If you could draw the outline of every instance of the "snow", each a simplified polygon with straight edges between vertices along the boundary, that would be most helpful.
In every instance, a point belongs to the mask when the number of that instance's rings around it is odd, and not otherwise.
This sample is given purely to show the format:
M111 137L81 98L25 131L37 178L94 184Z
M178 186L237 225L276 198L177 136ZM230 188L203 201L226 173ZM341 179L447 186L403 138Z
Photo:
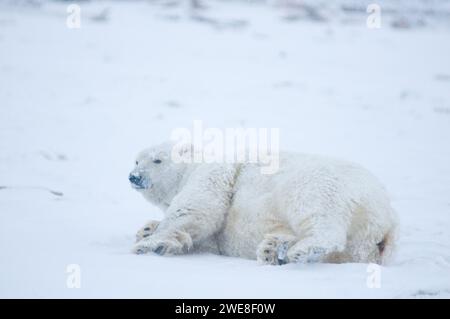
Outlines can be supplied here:
M219 298L340 298L450 298L450 27L437 18L424 25L401 29L386 22L381 29L367 29L365 12L352 16L351 22L340 18L324 22L284 19L287 9L278 6L235 2L211 2L209 10L190 11L186 5L173 7L151 2L81 2L81 29L66 28L67 3L43 2L39 6L0 4L0 297L78 298L82 297ZM391 264L381 267L381 288L367 288L370 267L365 264L320 264L273 266L258 266L255 261L207 254L167 257L151 255L137 256L130 253L136 231L149 219L162 219L162 214L131 189L127 179L136 153L145 147L168 139L172 130L179 127L191 128L197 118L209 127L280 127L280 141L282 149L324 154L351 160L366 166L383 181L390 193L401 224L398 252ZM70 264L79 264L81 271L81 288L67 288L67 269ZM435 1L433 5L450 7L447 1Z

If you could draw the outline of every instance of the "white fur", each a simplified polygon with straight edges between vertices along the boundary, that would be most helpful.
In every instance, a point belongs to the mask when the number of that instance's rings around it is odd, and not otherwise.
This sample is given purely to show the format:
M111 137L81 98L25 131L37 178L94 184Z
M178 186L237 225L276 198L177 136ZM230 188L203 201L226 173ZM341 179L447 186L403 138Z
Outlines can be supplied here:
M258 164L250 163L222 164L174 164L170 158L172 145L167 143L143 151L137 158L138 164L132 173L141 175L149 184L150 188L139 190L146 199L159 206L165 212L165 218L160 223L153 221L138 233L138 241L133 249L137 253L156 252L162 254L181 254L197 249L207 250L225 255L256 259L263 264L280 264L288 262L370 262L383 263L392 250L395 237L396 217L384 188L367 170L355 164L324 157L302 154L280 153L280 170L272 175L262 175ZM154 164L153 159L160 159L162 163ZM188 147L182 152L190 152Z

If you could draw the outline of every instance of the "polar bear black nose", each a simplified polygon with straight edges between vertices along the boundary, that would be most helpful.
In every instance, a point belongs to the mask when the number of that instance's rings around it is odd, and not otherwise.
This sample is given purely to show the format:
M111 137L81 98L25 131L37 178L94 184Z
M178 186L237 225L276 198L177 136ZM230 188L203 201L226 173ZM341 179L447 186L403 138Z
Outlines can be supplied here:
M142 180L143 180L141 176L133 175L135 174L130 174L129 177L129 181L133 184L137 186L142 186Z

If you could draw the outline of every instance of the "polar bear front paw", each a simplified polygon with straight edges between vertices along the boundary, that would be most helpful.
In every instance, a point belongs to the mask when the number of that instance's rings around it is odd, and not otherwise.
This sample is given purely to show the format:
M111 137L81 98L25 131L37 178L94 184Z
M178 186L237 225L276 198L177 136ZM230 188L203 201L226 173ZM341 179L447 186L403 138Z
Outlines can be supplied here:
M178 231L168 236L158 236L156 235L149 237L144 238L137 243L133 248L133 252L137 254L145 254L151 252L156 253L160 255L174 255L186 253L190 251L193 246L192 240L191 236L187 233L182 231Z
M262 264L277 265L282 265L288 262L286 256L288 250L295 242L295 237L288 235L266 235L264 240L258 245L256 253L258 263Z
M138 242L144 238L148 237L153 234L156 230L160 222L158 221L151 221L146 224L137 232L136 237L136 242Z

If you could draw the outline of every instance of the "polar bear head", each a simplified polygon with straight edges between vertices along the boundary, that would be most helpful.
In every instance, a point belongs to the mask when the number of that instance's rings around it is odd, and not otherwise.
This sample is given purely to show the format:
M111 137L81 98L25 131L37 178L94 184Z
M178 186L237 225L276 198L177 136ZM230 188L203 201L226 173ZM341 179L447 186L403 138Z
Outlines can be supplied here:
M149 201L159 206L168 207L172 199L177 193L187 167L186 163L173 161L174 144L168 142L144 150L137 155L135 162L135 166L129 175L129 180L132 187L143 195ZM183 148L178 147L176 150L178 154L187 153L189 146L187 145Z

